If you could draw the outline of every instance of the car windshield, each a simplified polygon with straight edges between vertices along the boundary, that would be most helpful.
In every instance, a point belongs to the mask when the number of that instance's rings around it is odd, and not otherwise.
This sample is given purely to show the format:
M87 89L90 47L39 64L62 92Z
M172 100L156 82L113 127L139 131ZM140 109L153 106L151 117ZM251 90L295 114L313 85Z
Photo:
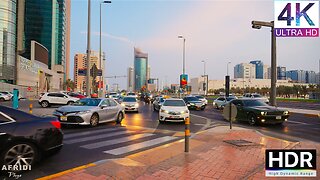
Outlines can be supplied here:
M236 98L234 97L230 97L226 98L228 100L226 101L230 101Z
M74 105L79 106L98 106L101 100L102 99L96 99L88 98L86 99L82 99L75 102Z
M200 99L204 99L204 97L202 96L194 96Z
M128 96L135 96L135 93L128 93Z
M187 99L186 97L187 101L198 101L200 100L196 97L187 97Z
M185 104L183 100L166 100L163 105L164 106L185 106Z
M243 100L244 104L244 106L250 106L248 107L255 106L269 106L267 104L261 101L257 100Z
M136 102L136 98L132 97L124 97L123 102Z
M262 97L261 95L257 94L253 94L253 97L257 98Z

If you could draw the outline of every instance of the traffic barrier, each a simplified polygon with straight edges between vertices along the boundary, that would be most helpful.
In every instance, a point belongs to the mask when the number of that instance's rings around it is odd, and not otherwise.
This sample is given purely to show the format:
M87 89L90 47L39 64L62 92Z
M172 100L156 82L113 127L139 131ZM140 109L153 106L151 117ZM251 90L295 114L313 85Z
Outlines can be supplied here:
M189 152L189 144L190 130L190 119L188 116L185 120L185 152Z
M33 104L29 104L29 113L32 114L32 112Z

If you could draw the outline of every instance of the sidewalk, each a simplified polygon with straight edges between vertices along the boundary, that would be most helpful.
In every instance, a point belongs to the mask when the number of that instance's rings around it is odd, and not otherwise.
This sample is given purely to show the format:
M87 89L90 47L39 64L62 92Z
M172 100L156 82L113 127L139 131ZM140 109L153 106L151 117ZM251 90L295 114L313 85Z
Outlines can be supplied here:
M286 149L316 148L318 153L317 160L317 174L319 177L320 161L319 153L320 149L320 144L304 142L300 143L287 141L266 136L251 130L235 127L231 130L225 126L220 126L203 132L190 139L190 153L184 153L184 141L180 141L148 150L122 158L102 161L90 164L84 168L79 168L71 170L42 178L45 179L54 179L58 180L81 179L136 179L142 180L159 179L265 179L264 163L265 149L275 148ZM250 141L235 145L225 142L228 140L243 140Z

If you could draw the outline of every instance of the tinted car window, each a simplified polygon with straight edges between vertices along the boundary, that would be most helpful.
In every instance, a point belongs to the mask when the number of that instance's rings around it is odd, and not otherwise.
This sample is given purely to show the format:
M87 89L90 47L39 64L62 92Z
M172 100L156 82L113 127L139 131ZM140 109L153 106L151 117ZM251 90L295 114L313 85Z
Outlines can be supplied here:
M132 97L125 97L123 100L123 102L136 102L136 98Z
M199 101L199 99L195 97L186 97L185 99L188 101Z
M218 98L219 101L224 101L226 99L224 98Z
M166 100L163 105L164 106L185 106L185 105L184 101L180 100Z
M10 122L10 120L4 116L3 117L2 112L0 112L0 124L3 123Z
M55 93L50 93L46 95L52 97L57 97L57 94Z
M110 106L117 106L117 104L113 99L109 99Z
M0 112L2 112L7 115L13 119L18 122L28 121L30 120L39 119L39 117L35 116L25 112L2 106L0 106Z
M105 100L101 102L101 106L102 105L110 106L110 104L108 100Z
M235 105L241 105L242 107L243 103L241 100L234 100L231 102Z
M81 99L74 103L74 105L79 106L98 106L101 100L102 99L91 99L87 98L89 99Z
M267 104L261 101L257 100L245 100L243 101L245 106L269 106Z

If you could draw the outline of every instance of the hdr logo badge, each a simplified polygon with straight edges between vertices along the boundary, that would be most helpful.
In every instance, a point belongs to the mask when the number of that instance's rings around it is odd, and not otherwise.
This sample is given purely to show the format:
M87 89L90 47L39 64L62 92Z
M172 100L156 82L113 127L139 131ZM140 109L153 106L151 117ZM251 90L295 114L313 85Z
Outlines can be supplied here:
M284 1L280 0L274 0L274 32L277 37L319 37L319 1L297 1L293 0L289 1L285 0Z
M316 177L317 173L316 162L317 158L316 154L316 150L307 149L293 150L282 150L276 149L278 150L266 150L265 158L265 162L266 176L271 177Z

